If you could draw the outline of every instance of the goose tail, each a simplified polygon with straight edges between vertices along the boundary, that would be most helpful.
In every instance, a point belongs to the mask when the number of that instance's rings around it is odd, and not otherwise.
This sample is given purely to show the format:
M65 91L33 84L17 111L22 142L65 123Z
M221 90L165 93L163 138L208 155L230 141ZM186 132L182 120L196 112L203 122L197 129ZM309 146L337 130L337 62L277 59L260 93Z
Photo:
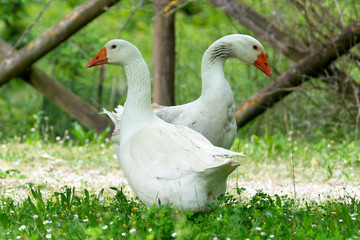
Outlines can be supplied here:
M101 111L100 114L104 114L108 115L108 117L112 120L115 125L119 124L120 121L122 116L123 110L123 106L119 105L113 110L115 111L108 111L105 109L104 108L102 113Z

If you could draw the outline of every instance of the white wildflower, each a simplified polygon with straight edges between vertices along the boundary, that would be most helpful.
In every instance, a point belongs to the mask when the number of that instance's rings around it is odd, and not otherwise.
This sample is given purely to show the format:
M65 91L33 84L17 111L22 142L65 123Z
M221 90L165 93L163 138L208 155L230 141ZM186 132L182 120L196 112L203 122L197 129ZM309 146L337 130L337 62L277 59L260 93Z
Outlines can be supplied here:
M177 235L177 233L175 232L171 234L172 237L176 237Z
M27 226L23 225L19 228L19 231L23 231L22 230L26 229L26 227Z
M77 219L79 216L76 214L74 214L74 218Z
M47 234L45 237L47 238L45 239L49 239L53 236L51 234Z
M38 219L39 216L38 215L34 215L33 217L34 219Z
M258 231L262 230L261 229L261 227L256 227L255 229Z
M105 225L101 228L104 230L105 230L109 227L106 225Z
M343 219L340 219L337 221L342 222L343 222Z
M88 219L84 219L83 222L88 222L89 220Z
M120 235L125 236L126 236L126 233L123 233Z
M17 236L16 239L21 239L21 236Z
M267 234L265 232L261 232L260 234L261 236L265 236Z
M275 235L271 235L268 237L273 238L275 237Z
M149 228L148 231L150 234L152 232L152 228Z
M133 228L129 230L129 233L133 233L137 231L135 230L137 229Z

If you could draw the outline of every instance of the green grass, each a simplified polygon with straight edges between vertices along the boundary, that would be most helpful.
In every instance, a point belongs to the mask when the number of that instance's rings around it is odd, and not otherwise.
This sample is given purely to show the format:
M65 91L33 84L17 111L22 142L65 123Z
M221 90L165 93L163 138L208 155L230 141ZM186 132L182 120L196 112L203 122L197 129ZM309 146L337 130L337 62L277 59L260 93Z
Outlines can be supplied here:
M154 239L315 239L352 239L360 237L359 197L356 192L347 192L347 186L359 186L360 172L358 141L338 141L324 139L316 142L305 141L298 131L292 137L268 134L263 137L254 136L236 139L232 149L244 152L247 156L240 159L242 164L231 177L232 181L238 179L240 188L229 187L227 195L219 197L220 206L207 213L180 212L166 206L148 208L131 195L124 187L105 183L105 186L83 185L75 189L72 183L66 184L58 182L56 187L51 187L50 183L34 181L33 171L43 168L50 173L58 169L64 169L64 175L77 176L95 169L99 170L98 174L109 178L110 171L120 172L111 142L99 143L96 137L88 135L82 140L67 139L66 134L55 141L41 142L36 134L15 138L0 145L0 177L2 181L0 203L0 239L48 239ZM329 182L341 182L344 188L340 197L331 194L319 195L302 198L300 193L295 199L293 195L280 192L267 193L258 189L254 195L248 193L255 189L243 189L241 183L255 181L261 182L289 180L291 189L292 169L291 158L294 162L296 187L308 183L325 184ZM25 191L26 195L18 198L17 193ZM6 186L11 183L11 191L7 192ZM21 184L15 185L16 180Z
M116 239L124 238L129 239L247 239L337 239L356 238L360 237L359 202L351 197L334 200L329 200L322 203L310 202L300 203L286 196L270 196L260 191L249 200L245 200L237 196L228 195L220 197L221 206L210 212L194 214L190 212L181 212L165 206L148 208L135 199L129 199L117 188L115 196L104 197L102 192L90 195L86 189L82 194L77 194L69 187L60 192L55 192L51 198L45 199L41 196L41 191L31 189L31 195L24 201L15 203L11 198L1 198L0 220L2 227L0 235L3 239ZM242 189L238 189L239 194Z

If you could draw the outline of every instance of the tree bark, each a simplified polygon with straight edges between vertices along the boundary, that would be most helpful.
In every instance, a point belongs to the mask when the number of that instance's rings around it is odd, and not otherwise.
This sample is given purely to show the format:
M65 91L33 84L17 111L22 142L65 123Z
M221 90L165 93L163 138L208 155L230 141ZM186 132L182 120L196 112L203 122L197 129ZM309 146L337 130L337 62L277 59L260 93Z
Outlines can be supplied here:
M154 33L153 72L154 94L154 102L158 103L158 104L167 106L175 104L174 91L175 67L175 27L174 23L175 19L175 13L167 15L165 9L171 5L171 1L167 0L154 0Z
M10 56L6 56L4 60L0 65L0 86L7 82L12 78L20 74L31 65L62 42L64 41L91 21L105 11L111 6L120 0L90 0L80 6L73 12L67 15L57 24L52 27L47 31L24 47L16 53L13 51Z
M350 26L346 28L338 35L329 41L316 51L311 52L304 58L264 88L259 91L238 107L235 114L238 127L241 127L265 111L294 90L294 88L300 85L311 77L317 77L320 75L324 74L324 70L326 70L334 60L346 53L356 44L360 42L360 20L357 20Z
M107 118L101 115L96 111L92 107L66 88L36 67L32 65L29 70L24 72L21 77L30 84L47 98L61 109L77 120L86 127L90 129L95 129L97 133L101 133L105 130L107 126L112 126L113 129L113 123ZM11 46L1 39L0 40L0 60L2 60L4 54L11 50Z

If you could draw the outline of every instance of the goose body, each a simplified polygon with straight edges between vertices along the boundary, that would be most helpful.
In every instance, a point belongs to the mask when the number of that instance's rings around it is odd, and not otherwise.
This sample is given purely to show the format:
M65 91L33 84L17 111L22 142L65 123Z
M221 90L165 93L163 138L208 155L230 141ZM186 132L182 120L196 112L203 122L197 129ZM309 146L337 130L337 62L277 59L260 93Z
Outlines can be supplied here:
M235 106L233 94L230 86L224 75L224 64L227 59L232 58L237 58L242 62L248 64L252 64L271 77L272 73L264 53L264 49L260 42L250 36L241 34L233 34L221 38L214 42L205 52L202 59L201 67L202 89L200 97L194 101L186 104L166 107L158 105L153 106L153 110L158 117L169 123L186 126L195 130L200 133L216 146L230 149L237 133L237 127L235 117ZM121 119L122 106L118 105L117 110Z
M215 197L225 192L227 177L240 163L236 160L223 156L226 155L243 155L232 151L215 146L201 134L185 126L173 125L162 120L154 114L151 105L151 88L149 71L146 64L137 48L127 41L116 39L108 42L95 58L86 65L90 67L107 63L121 66L124 68L128 83L128 92L124 108L114 112L106 112L115 123L115 130L112 138L114 143L118 160L131 187L140 200L149 206L156 204L170 204L175 208L181 210L203 211L208 209Z

